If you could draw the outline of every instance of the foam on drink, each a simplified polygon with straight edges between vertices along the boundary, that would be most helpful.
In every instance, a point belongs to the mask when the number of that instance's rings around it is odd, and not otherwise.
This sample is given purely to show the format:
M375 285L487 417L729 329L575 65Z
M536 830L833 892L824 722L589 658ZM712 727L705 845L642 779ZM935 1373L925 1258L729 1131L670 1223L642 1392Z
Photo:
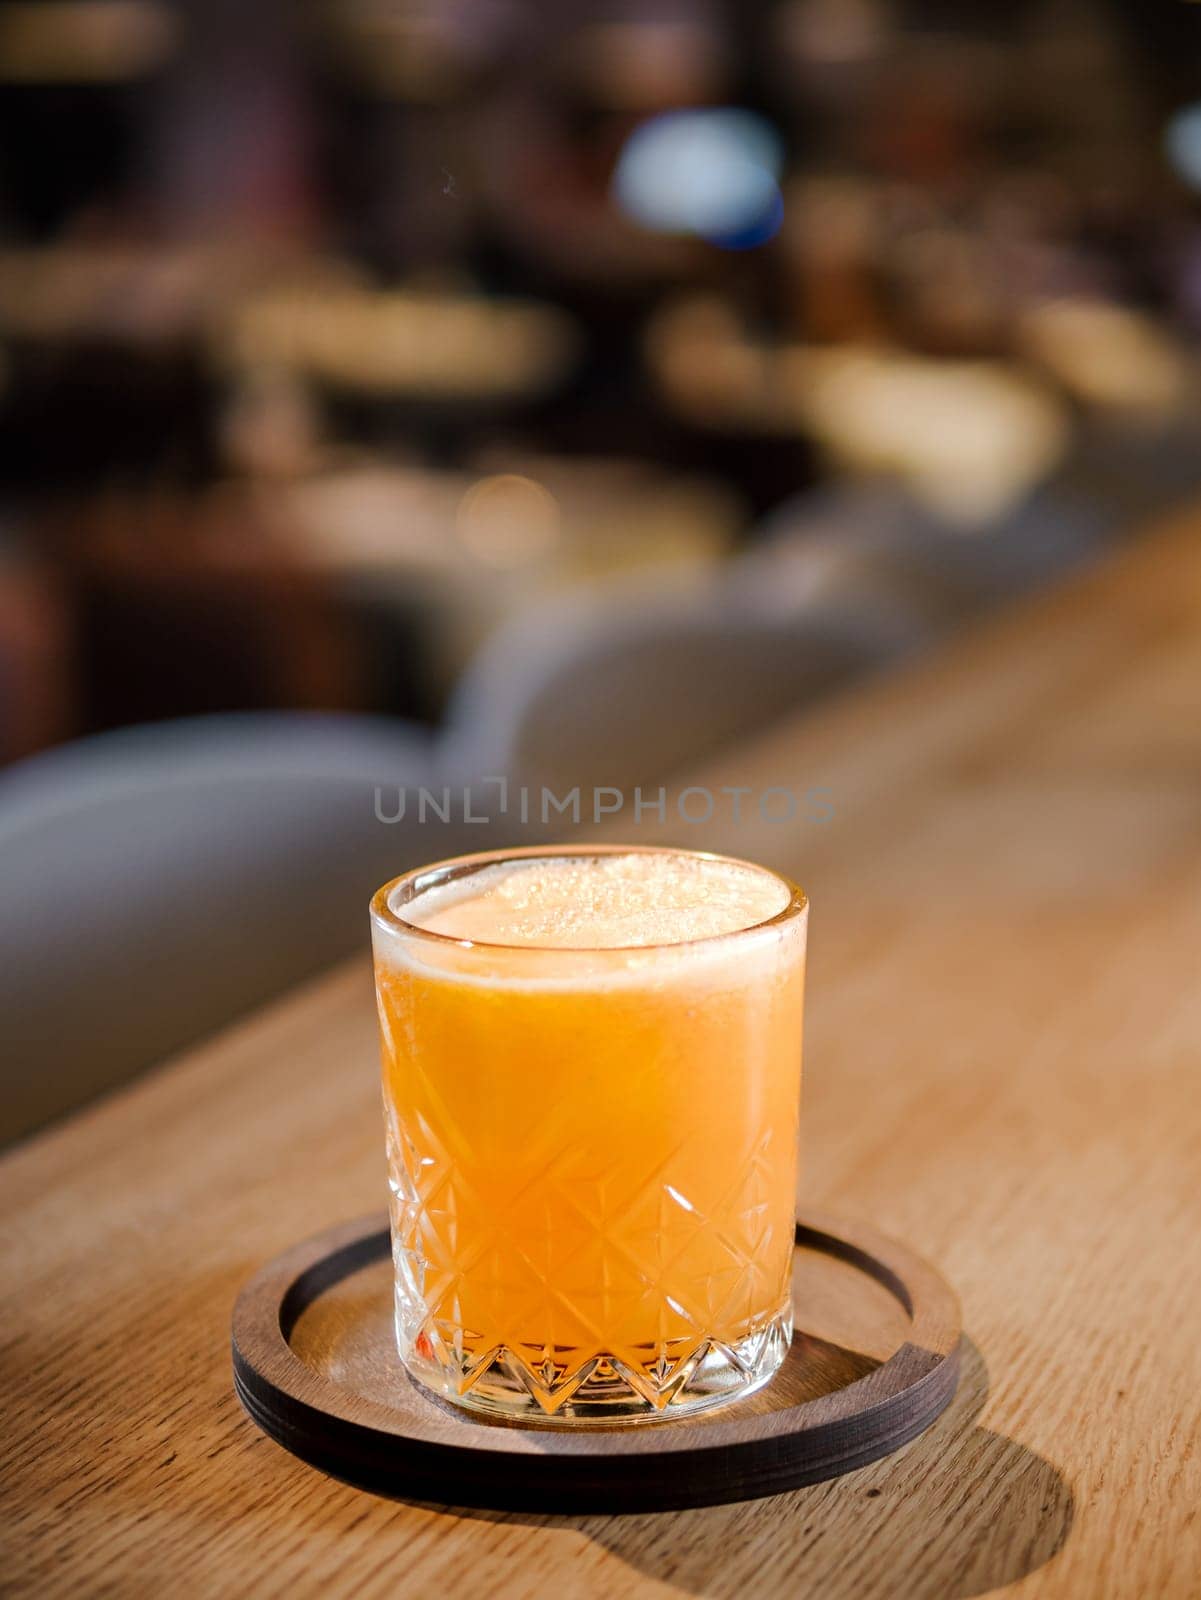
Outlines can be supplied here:
M690 942L750 929L784 911L790 897L782 881L765 871L734 861L663 852L632 852L612 855L550 857L505 861L484 868L465 879L431 887L399 910L406 923L456 939L500 945L558 949L630 949Z

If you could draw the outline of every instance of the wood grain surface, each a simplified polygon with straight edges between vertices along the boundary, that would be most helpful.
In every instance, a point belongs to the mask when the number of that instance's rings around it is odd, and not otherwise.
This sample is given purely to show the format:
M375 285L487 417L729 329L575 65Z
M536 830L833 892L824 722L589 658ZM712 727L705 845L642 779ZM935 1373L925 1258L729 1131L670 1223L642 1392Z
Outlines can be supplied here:
M494 1597L803 1596L944 1600L977 1594L1150 1600L1201 1593L1201 1247L1201 517L1192 515L1093 575L957 642L946 652L728 755L701 782L828 788L834 819L675 827L675 838L761 859L799 879L813 899L802 1196L881 1227L932 1260L960 1292L970 1346L957 1400L927 1433L893 1457L833 1482L746 1504L659 1515L552 1518L453 1511L374 1498L316 1473L269 1441L242 1414L229 1383L228 1318L240 1282L291 1242L379 1205L384 1181L373 1014L365 959L11 1154L0 1164L1 1583L8 1594Z

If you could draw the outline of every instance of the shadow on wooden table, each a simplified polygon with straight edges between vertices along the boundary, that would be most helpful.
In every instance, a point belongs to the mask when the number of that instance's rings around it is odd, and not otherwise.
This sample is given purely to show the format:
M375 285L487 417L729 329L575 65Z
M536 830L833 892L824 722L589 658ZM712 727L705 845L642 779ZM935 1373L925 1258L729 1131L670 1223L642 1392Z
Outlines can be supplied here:
M1050 1462L1022 1445L975 1423L988 1394L988 1371L977 1347L965 1340L960 1388L950 1408L923 1436L893 1456L833 1481L767 1499L670 1515L566 1519L637 1571L689 1595L718 1598L767 1592L904 1596L904 1600L957 1600L1006 1586L1051 1561L1067 1541L1073 1522L1074 1499L1068 1484Z
M952 1404L925 1434L891 1456L835 1480L755 1501L647 1515L545 1515L425 1505L421 1509L479 1524L514 1525L582 1536L649 1582L700 1600L741 1600L761 1594L788 1594L799 1600L852 1596L860 1600L967 1600L1014 1583L1054 1559L1070 1535L1075 1501L1068 1483L1048 1460L977 1422L989 1390L987 1368L977 1346L964 1340L960 1386ZM582 1570L571 1594L627 1593L607 1567L600 1588ZM474 1593L502 1592L489 1586Z
M664 1514L600 1516L538 1516L457 1509L455 1514L484 1521L574 1530L642 1576L685 1595L724 1600L766 1593L803 1597L870 1596L901 1600L961 1600L1006 1587L1050 1562L1064 1546L1073 1525L1074 1497L1066 1481L1049 1461L1018 1443L977 1424L988 1393L988 1371L977 1347L965 1339L960 1387L950 1407L924 1435L892 1456L832 1481L756 1501Z

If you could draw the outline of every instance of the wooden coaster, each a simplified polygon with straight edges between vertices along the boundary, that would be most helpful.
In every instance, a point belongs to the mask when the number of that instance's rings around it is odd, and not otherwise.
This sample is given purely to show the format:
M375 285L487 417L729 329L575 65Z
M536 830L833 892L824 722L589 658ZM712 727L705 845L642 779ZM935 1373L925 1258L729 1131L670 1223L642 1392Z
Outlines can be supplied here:
M929 1264L865 1226L807 1213L798 1224L794 1276L797 1334L780 1372L762 1391L713 1413L666 1422L580 1430L532 1428L478 1419L433 1397L408 1378L395 1351L392 1317L392 1265L387 1224L377 1217L332 1228L275 1259L242 1290L232 1318L235 1389L248 1413L265 1432L305 1461L361 1487L426 1502L528 1512L609 1512L677 1509L769 1495L848 1472L897 1449L928 1427L953 1397L958 1375L960 1316L955 1294Z

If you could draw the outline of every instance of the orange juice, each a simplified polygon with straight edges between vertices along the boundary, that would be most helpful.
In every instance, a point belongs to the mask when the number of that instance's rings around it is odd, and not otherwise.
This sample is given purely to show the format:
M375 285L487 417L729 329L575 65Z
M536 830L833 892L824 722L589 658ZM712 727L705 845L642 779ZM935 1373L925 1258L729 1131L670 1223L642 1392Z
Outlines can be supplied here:
M799 891L760 867L679 850L593 849L465 858L401 878L375 896L373 919L396 1270L398 1348L419 1381L466 1407L537 1421L640 1420L708 1406L766 1382L789 1344L806 905Z

